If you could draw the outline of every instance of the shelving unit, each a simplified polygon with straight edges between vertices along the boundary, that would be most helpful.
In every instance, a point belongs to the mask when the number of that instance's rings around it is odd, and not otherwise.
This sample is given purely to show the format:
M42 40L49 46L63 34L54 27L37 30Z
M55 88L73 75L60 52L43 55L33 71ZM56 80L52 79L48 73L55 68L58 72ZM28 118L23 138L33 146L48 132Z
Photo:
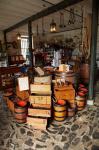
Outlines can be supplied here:
M8 58L6 49L5 49L3 44L2 44L0 40L0 67L7 67L8 65Z
M15 77L14 79L14 74L20 72L20 67L15 67L17 66L13 67L1 67L0 70L0 90L1 90L14 87L14 81Z
M9 65L16 65L23 64L25 61L22 55L15 55L11 56L8 56L8 59Z

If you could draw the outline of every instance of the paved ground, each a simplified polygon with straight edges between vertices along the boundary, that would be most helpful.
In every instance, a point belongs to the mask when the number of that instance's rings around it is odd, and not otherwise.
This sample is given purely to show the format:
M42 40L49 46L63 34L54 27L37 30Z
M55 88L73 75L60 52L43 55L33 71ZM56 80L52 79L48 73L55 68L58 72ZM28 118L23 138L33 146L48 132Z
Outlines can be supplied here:
M0 106L0 150L99 150L99 101L99 95L97 95L96 98L97 104L96 102L94 106L88 107L88 106L82 111L78 112L75 116L76 117L68 118L62 123L58 123L54 121L52 122L46 131L41 131L32 129L32 127L31 127L26 124L21 125L16 123L11 113Z

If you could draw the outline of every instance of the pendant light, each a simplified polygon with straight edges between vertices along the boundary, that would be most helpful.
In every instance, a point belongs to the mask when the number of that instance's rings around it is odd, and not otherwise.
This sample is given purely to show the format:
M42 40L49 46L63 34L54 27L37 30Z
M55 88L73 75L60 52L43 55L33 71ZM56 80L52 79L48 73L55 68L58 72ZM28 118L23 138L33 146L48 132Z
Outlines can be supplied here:
M17 40L21 40L21 34L19 33L17 33Z
M56 32L56 22L55 24L54 19L52 19L52 21L50 25L50 32L53 32L51 33Z

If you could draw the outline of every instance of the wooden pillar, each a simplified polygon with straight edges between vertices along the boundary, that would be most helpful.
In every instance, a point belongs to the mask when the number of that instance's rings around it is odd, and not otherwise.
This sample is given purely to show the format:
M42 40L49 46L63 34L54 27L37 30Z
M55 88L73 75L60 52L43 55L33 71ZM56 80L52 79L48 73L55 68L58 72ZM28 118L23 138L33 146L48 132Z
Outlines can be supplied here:
M30 64L33 69L34 66L33 62L33 58L32 45L32 22L30 20L28 23L28 31L29 41L29 45L30 59Z
M7 49L7 38L5 30L3 33L4 33L4 40L6 51Z
M95 76L95 72L96 66L95 68L96 64L96 55L97 41L98 24L98 0L93 0L92 5L92 19L91 34L91 53L90 68L90 73L89 88L89 95L87 103L89 105L93 105L94 99L94 86Z

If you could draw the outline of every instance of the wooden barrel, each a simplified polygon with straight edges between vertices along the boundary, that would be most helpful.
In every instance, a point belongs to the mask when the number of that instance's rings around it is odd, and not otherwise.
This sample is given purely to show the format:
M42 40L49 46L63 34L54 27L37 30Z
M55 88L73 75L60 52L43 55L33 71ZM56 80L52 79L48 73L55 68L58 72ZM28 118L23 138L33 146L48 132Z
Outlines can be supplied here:
M53 106L54 104L53 108L54 106L54 120L59 121L64 121L67 113L66 104L66 100L64 105L55 103L54 101Z
M77 80L76 75L73 71L66 72L62 72L56 71L55 74L55 80L60 79L62 79L73 84L74 84L78 81L75 80Z
M76 106L74 98L73 100L67 100L69 107L70 108L75 108Z
M84 95L84 97L78 96L76 96L76 98L77 110L83 110L85 106L86 102L86 99Z
M81 78L84 83L88 83L89 81L89 68L90 70L89 64L82 64L80 67L80 74Z
M26 122L27 112L27 106L23 107L21 107L16 104L15 103L14 110L14 115L17 123L25 123Z
M74 116L75 114L75 108L68 108L68 111L67 116L70 117Z

